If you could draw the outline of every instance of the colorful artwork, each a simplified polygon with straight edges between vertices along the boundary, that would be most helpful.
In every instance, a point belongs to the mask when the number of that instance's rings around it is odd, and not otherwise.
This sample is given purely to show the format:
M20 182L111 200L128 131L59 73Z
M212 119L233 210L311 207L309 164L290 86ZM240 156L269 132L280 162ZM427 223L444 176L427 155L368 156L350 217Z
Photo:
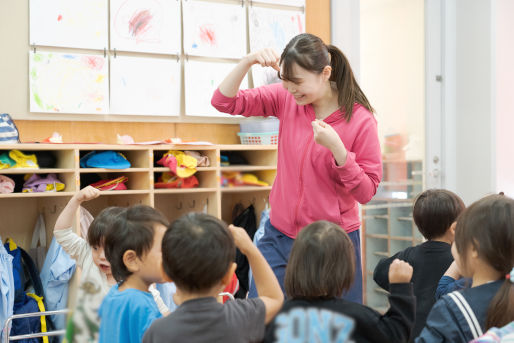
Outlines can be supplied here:
M110 104L110 114L162 115L169 116L178 116L180 113L180 62L173 59L165 59L132 57L118 56L115 58L111 57L110 64L110 79L111 83Z
M230 115L219 112L211 105L211 99L214 92L229 72L235 67L236 63L192 61L185 61L185 106L186 116L232 117ZM241 85L242 90L249 87L246 76Z
M254 88L259 87L265 85L276 83L281 83L282 81L278 78L278 74L276 70L270 67L263 67L259 65L254 65L251 69L252 73L253 81Z
M256 51L265 48L274 48L280 54L291 39L298 34L305 32L305 17L303 13L299 11L283 10L267 8L263 8L252 6L249 13L250 43L250 51Z
M108 113L109 107L108 64L103 55L68 54L45 52L31 52L29 56L30 104L30 112L86 113Z
M239 58L246 54L246 36L245 13L244 8L240 5L208 2L189 0L184 3L183 11L184 29L184 52L191 55L215 57Z
M93 0L81 1L59 0L30 0L30 44L66 47L94 49L103 49L108 47L108 13L107 0Z
M111 20L110 24L111 30L111 48L123 51L131 51L157 53L178 54L180 51L180 2L176 0L110 0L111 16Z

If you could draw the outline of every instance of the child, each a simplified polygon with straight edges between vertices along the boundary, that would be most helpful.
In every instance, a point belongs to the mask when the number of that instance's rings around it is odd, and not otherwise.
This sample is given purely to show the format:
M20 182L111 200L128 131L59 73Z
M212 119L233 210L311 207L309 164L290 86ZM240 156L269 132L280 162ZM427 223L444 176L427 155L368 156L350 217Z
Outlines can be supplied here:
M468 342L475 339L488 329L492 327L502 327L514 320L514 286L512 277L514 261L514 200L502 195L492 195L477 201L464 211L459 218L455 230L455 243L452 248L452 253L459 269L463 276L472 278L472 288L454 292L444 296L436 302L427 319L427 323L420 336L416 339L416 343L429 342Z
M265 326L279 310L283 300L283 295L277 280L264 258L252 242L245 230L231 225L228 229L222 221L210 215L199 213L189 213L176 220L168 229L163 239L162 249L163 255L163 270L167 278L175 282L177 289L176 297L180 305L175 311L166 317L155 321L144 336L143 343L180 342L257 342L262 340ZM236 245L247 258L252 269L259 296L258 298L228 301L222 305L216 301L216 297L230 280L236 268L234 261Z
M357 82L347 58L336 46L326 44L318 37L308 33L297 35L288 43L280 57L272 48L253 52L243 58L226 77L215 92L211 101L212 105L221 112L246 116L276 116L280 121L277 174L270 196L271 211L264 235L259 241L258 247L268 261L282 286L290 250L299 231L305 226L317 220L327 220L339 224L348 234L353 243L356 266L354 283L345 297L350 300L362 303L362 284L360 254L360 223L358 203L365 204L374 196L382 176L381 152L373 109ZM240 84L251 67L256 64L277 69L282 84L267 85L253 89L239 90ZM250 298L256 295L253 283L250 287Z
M92 222L88 231L87 241L76 234L72 228L76 213L81 203L95 198L100 195L100 191L92 187L88 186L76 193L68 203L59 216L54 227L54 235L56 240L75 261L82 270L79 288L77 294L77 306L68 325L66 337L68 342L93 342L98 340L99 321L97 312L103 298L108 292L111 286L116 283L112 275L110 265L105 256L103 247L105 234L112 222L124 209L119 207L110 207L103 210Z
M293 246L286 271L285 284L288 299L278 315L267 328L265 342L309 342L314 340L309 338L316 334L329 339L323 341L335 342L341 334L336 317L333 313L345 315L355 320L355 327L352 338L356 342L406 342L411 332L415 310L415 300L410 282L413 269L405 262L396 259L389 268L390 296L390 308L386 314L382 315L366 306L339 298L342 293L352 285L355 269L352 243L347 234L338 225L325 221L319 221L306 226L298 235ZM332 315L318 316L306 315L312 308L331 311ZM304 328L296 331L295 326Z
M412 280L416 297L416 318L410 342L418 336L424 326L429 312L435 302L435 292L440 278L454 260L451 254L451 245L454 239L454 228L453 224L465 206L461 198L452 192L440 189L431 189L422 193L417 197L413 209L413 219L420 232L428 240L421 244L401 251L389 258L383 259L378 263L374 271L374 280L382 288L389 291L389 284L387 276L390 264L396 259L404 260L413 266L414 271Z
M462 276L455 261L454 260L448 269L440 279L435 293L435 297L436 301L442 297L442 296L457 290L468 288L471 284L472 280L469 278L462 278Z
M101 321L99 343L113 343L118 342L122 343L141 342L144 333L153 321L162 316L149 290L151 283L162 282L161 265L161 242L168 223L165 217L159 212L151 207L143 205L137 205L127 209L118 216L105 237L105 254L111 265L112 273L118 284L112 287L100 306L99 313Z

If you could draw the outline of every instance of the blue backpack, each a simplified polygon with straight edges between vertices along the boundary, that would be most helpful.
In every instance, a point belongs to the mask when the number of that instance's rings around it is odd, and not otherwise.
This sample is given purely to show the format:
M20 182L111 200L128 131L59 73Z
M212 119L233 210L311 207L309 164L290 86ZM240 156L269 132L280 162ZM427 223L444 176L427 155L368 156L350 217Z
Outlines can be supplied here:
M0 144L14 144L20 142L19 137L19 132L14 122L9 114L3 113L0 116Z
M18 246L12 239L8 238L4 246L7 251L13 258L13 274L15 290L13 313L16 314L39 312L45 311L44 296L44 292L37 268L32 259L27 252ZM40 317L32 317L12 320L10 336L45 332L54 330L54 326L49 317L44 316ZM41 338L35 338L19 340L18 342L27 343L50 343L55 342L55 338L51 337L43 337Z

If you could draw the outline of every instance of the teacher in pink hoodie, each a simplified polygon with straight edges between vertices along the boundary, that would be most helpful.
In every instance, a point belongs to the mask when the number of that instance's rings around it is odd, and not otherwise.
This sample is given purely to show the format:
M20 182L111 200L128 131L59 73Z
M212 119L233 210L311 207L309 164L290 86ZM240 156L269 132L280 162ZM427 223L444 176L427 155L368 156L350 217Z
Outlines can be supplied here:
M270 219L265 226L265 233L258 243L258 247L274 271L282 287L290 250L296 236L303 227L317 220L326 220L337 224L348 233L353 243L356 257L355 280L352 287L343 297L348 300L362 303L362 276L360 242L360 225L358 203L365 204L374 196L382 176L382 162L376 122L372 107L356 81L348 61L344 55L337 47L324 44L321 39L311 34L300 34L290 41L280 57L273 49L264 49L245 56L227 76L213 95L211 103L218 110L230 114L248 116L275 116L280 120L277 175L270 196ZM275 84L239 91L239 86L253 64L276 69L283 84ZM257 296L255 286L251 284L249 297Z

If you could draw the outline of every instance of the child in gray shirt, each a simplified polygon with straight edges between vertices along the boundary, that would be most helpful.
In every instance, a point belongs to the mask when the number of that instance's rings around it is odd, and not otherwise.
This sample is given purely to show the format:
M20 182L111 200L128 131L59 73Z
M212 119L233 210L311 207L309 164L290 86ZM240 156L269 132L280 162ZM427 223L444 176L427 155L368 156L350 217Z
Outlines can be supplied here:
M200 213L190 213L181 217L171 224L163 237L162 246L162 258L163 270L167 278L175 282L177 289L175 299L179 306L175 312L154 322L144 335L143 343L180 342L258 342L263 339L265 326L274 317L281 307L283 300L283 295L277 280L267 262L252 242L245 230L231 225L227 228L226 224L213 216ZM231 279L236 267L234 262L236 245L246 255L252 269L259 297L252 299L238 299L221 304L217 302L216 297Z

